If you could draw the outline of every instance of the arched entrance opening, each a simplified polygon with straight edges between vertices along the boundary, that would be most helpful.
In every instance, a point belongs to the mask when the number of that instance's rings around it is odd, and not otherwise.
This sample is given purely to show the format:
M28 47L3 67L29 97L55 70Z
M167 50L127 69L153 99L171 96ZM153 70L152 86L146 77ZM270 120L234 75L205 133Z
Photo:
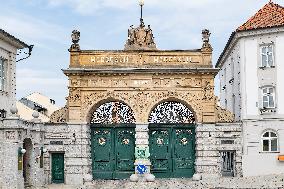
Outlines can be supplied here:
M192 177L195 171L194 169L195 163L195 117L193 111L184 104L180 102L176 101L166 101L157 105L151 112L149 116L149 140L150 158L152 166L151 172L158 178L174 178L185 177L189 178Z
M27 150L23 156L23 171L24 183L27 187L32 185L32 177L31 179L32 173L32 155L33 147L32 140L29 138L25 138L23 142L23 149Z
M119 179L128 178L134 171L134 163L135 159L134 155L135 147L135 122L134 113L130 107L123 102L115 101L111 101L99 105L92 113L90 121L91 129L91 143L92 163L93 179Z

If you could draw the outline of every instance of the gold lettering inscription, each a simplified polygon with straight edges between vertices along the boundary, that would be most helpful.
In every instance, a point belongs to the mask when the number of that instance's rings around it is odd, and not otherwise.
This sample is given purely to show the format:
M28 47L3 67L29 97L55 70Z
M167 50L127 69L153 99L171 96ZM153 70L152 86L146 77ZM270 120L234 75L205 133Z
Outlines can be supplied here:
M129 58L129 56L94 56L90 57L90 62L95 63L111 63L116 64L123 63L127 63L131 62L131 59L133 62L133 58ZM147 63L176 63L174 62L183 63L191 63L192 61L192 57L188 56L153 56L152 62L150 58L148 61L150 61Z
M191 63L192 61L192 57L184 56L155 56L157 57L153 57L153 62L156 63L167 63L176 62Z
M91 62L94 63L128 63L129 61L129 57L127 56L92 56L90 59Z

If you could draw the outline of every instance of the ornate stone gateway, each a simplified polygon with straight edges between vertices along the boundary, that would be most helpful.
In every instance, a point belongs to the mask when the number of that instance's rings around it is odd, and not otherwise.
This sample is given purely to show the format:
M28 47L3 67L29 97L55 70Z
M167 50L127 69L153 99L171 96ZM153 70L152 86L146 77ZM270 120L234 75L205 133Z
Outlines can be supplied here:
M131 124L135 122L132 110L128 106L123 103L119 102L109 102L103 104L99 106L93 114L91 118L91 139L92 149L93 175L94 179L117 179L128 178L134 171L134 163L135 159L134 155L135 143L135 124Z
M151 112L149 120L150 123L149 128L149 136L150 158L152 165L152 172L156 177L167 178L188 177L192 177L194 173L195 159L195 121L193 113L184 105L178 102L165 102L160 104Z
M74 125L79 124L90 124L92 163L93 178L113 179L126 178L133 172L133 180L138 179L133 167L142 164L147 166L148 173L152 173L159 177L191 177L195 171L204 172L204 165L195 160L195 124L202 127L203 124L213 124L221 120L225 122L234 120L232 114L217 106L217 101L214 95L214 78L218 71L212 64L212 49L209 41L210 33L207 29L202 31L202 39L203 43L200 49L186 50L158 50L154 41L153 31L150 26L146 27L141 15L139 27L130 26L124 50L81 50L79 43L80 31L74 30L72 34L73 43L70 48L70 63L69 68L64 70L64 74L69 77L69 94L66 107L54 113L51 117L54 122L62 120ZM200 146L196 146L199 151L204 150ZM149 176L149 180L154 177Z

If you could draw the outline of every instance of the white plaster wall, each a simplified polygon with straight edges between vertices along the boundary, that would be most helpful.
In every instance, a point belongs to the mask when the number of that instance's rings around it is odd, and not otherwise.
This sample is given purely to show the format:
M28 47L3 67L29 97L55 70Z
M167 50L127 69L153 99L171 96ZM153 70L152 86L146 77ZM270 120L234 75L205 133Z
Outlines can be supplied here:
M266 120L268 121L262 120L264 121L254 121L244 122L243 125L244 138L246 142L244 143L243 162L242 166L243 168L243 176L256 176L260 175L279 174L284 174L284 162L278 161L278 155L284 155L284 120ZM279 152L273 153L266 153L262 152L261 135L267 130L273 130L278 133L279 143Z
M284 75L284 33L280 35L276 39L276 50L275 48L276 53L275 57L277 72L277 85L276 83L277 97L278 102L277 105L277 110L278 114L284 115Z
M220 83L220 103L223 108L225 108L235 114L235 120L238 121L240 120L241 112L240 103L241 105L240 86L240 55L239 57L240 51L240 46L238 41L237 44L232 49L230 53L227 57L219 73ZM235 104L233 101L233 96L235 96ZM225 100L227 100L227 104L226 106ZM222 88L226 87L226 89L225 90Z
M248 38L243 41L244 43L244 48L243 52L244 60L244 74L246 79L245 80L246 84L241 93L246 94L246 95L247 96L242 99L246 101L246 106L242 107L242 108L247 110L245 111L244 112L243 119L245 119L250 115L257 115L258 113L258 107L256 107L256 103L258 102L258 81L257 70L258 66L257 62L258 54L258 44L256 39L252 39Z
M284 80L284 58L284 32L279 29L269 29L261 31L252 31L235 34L237 39L227 53L226 58L223 62L223 64L219 73L220 83L220 102L222 107L226 108L225 103L225 98L227 101L227 109L235 113L237 121L247 119L260 119L267 116L260 115L259 107L261 103L260 88L259 90L260 84L271 83L274 85L274 81L276 84L277 112L269 117L280 118L284 118L284 99L280 97L284 96L284 85L282 84ZM274 52L276 68L270 68L262 70L259 69L260 60L260 50L259 46L264 43L269 43L272 42L275 44L275 48ZM232 67L231 62L232 57L234 61L234 76L232 77L231 72ZM234 78L234 83L232 86L227 82L232 78ZM235 94L235 107L233 107L233 101L232 94ZM223 86L226 86L226 90L222 90ZM277 82L272 78L277 77ZM224 72L226 69L226 75Z
M229 54L224 62L222 69L227 68L233 53L235 55L238 51L234 51L239 44L239 71L235 70L235 74L240 73L236 76L240 81L239 89L240 88L241 121L243 122L243 151L242 166L244 176L253 176L284 173L284 162L279 162L277 159L278 155L284 154L284 115L284 99L282 98L284 95L284 41L284 28L271 28L263 30L255 30L236 34L237 41L230 50ZM274 85L275 82L276 92L277 112L269 115L261 115L259 109L261 101L260 87L266 84L270 84ZM266 129L272 129L278 132L279 138L279 153L261 153L261 136ZM259 69L260 60L260 44L274 43L275 68ZM228 108L230 111L230 98L227 97L231 93L230 87L226 94L221 95L221 104L224 105L224 100L227 99L228 103ZM225 82L225 78L220 73L221 89Z
M6 110L9 115L10 111L10 108L15 105L16 99L15 97L16 93L16 55L17 49L6 42L2 40L0 40L0 57L5 59L7 60L5 66L7 72L6 73L6 81L4 89L4 91L0 91L0 109L2 109Z

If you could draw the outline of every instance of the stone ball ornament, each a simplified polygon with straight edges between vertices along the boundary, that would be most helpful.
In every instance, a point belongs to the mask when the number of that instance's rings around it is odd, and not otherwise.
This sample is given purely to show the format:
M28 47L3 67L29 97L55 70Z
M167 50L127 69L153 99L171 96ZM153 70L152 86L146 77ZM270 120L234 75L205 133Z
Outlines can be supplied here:
M39 118L39 112L35 111L34 111L32 115L34 119L35 117L35 119Z
M132 174L130 177L130 181L133 182L138 182L139 180L139 176L136 174Z
M146 174L145 177L146 181L150 182L154 182L155 180L155 176L152 174Z
M18 112L18 111L17 107L13 106L15 107L11 107L10 112L13 114L17 114Z

